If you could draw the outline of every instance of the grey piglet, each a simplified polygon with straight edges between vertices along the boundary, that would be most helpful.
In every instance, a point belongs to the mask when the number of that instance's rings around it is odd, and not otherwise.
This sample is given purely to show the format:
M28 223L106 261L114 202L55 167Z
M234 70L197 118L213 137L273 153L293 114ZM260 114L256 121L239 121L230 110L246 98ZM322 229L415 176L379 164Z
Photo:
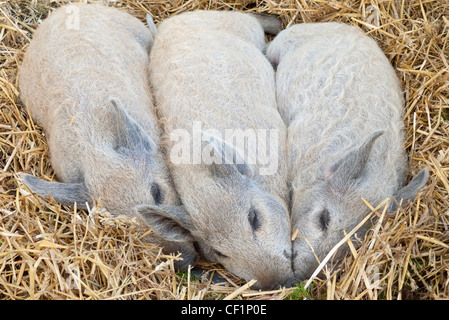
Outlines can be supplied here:
M86 208L86 204L101 199L101 204L113 215L136 216L134 207L144 204L155 205L179 205L179 198L174 188L160 144L160 133L149 88L148 77L149 51L153 42L154 35L144 24L134 17L117 9L93 4L75 4L61 7L49 15L37 29L26 51L19 73L19 86L21 98L29 109L33 118L44 129L50 150L51 164L60 182L45 181L27 174L22 175L24 182L34 193L44 196L51 195L55 200L67 205L73 205L75 201L79 208ZM165 252L181 252L183 259L174 264L182 270L197 261L197 255L192 242L172 240L168 241L153 233L153 240L164 247Z
M284 153L286 128L277 110L274 87L274 71L262 52L266 46L262 24L272 29L273 23L262 22L253 16L239 12L195 11L177 15L165 20L159 25L150 60L150 79L164 136L163 145L170 157L168 163L175 185L183 204L177 208L141 207L140 214L153 224L155 219L171 219L177 227L166 231L174 236L194 236L198 250L207 260L220 263L231 272L247 280L256 279L255 288L269 289L290 284L292 280L290 226L287 207L288 195L286 161ZM195 155L187 152L187 161L174 160L183 148L178 148L183 136L187 142L184 151L195 147L195 128L197 128L202 155L213 153L213 161L199 161L194 164ZM225 138L227 131L237 135L242 132L250 142L238 146ZM256 150L258 155L267 139L267 162L260 156L254 161L245 156Z
M340 23L305 23L292 26L280 32L268 46L266 56L276 69L276 89L278 108L288 127L287 149L289 162L289 179L292 195L291 203L292 229L300 231L293 244L293 268L298 281L308 278L327 254L343 237L343 231L350 232L370 211L361 198L375 206L388 197L396 196L397 200L413 200L417 191L427 182L428 172L425 168L405 186L408 171L407 158L404 145L403 113L404 103L400 83L390 63L376 43L358 28ZM393 210L397 207L394 201L389 210ZM363 230L359 230L358 236L363 237Z

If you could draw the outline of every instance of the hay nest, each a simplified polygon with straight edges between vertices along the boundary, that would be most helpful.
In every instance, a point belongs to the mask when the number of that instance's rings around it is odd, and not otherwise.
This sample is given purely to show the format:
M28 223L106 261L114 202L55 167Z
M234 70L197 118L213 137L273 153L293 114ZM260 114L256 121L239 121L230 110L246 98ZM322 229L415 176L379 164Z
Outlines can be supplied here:
M111 217L103 210L95 208L87 212L63 206L53 201L31 196L18 180L18 173L25 172L50 179L55 178L49 162L49 152L43 132L32 120L18 94L18 67L35 28L54 9L66 1L0 1L0 89L0 299L220 299L224 298L255 299L432 299L449 298L449 179L449 112L448 108L449 50L449 7L442 1L386 1L260 0L256 1L194 0L189 1L163 0L157 1L111 0L106 3L129 12L143 21L148 11L157 23L174 14L196 9L238 10L276 14L280 16L284 26L302 22L339 21L358 26L377 41L395 68L405 90L406 108L404 120L407 130L406 147L410 158L409 168L412 176L425 166L431 168L429 182L413 204L388 215L381 208L373 213L379 217L358 249L349 242L351 250L336 272L325 272L326 277L296 287L265 292L255 291L217 265L203 264L203 268L218 273L229 281L219 286L203 279L193 279L188 272L177 274L172 264L177 257L163 255L158 247L141 241L147 231Z

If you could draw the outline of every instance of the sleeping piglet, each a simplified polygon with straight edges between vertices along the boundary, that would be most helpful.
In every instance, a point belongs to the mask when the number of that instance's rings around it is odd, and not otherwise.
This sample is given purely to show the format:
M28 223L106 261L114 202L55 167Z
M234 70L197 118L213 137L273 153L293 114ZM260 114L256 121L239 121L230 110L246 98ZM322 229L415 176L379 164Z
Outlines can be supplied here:
M266 56L276 69L276 89L278 108L288 127L287 149L289 162L289 181L292 194L291 204L292 230L299 230L293 245L293 268L298 281L308 278L327 254L344 236L343 231L350 232L371 210L363 203L362 198L375 207L387 198L394 196L399 202L413 199L417 192L427 182L428 172L425 168L406 185L408 171L407 158L404 145L403 109L404 105L400 84L393 68L377 44L357 27L334 23L307 23L295 25L280 32L267 48ZM396 202L391 202L390 210L396 209ZM364 235L359 229L358 236Z
M172 182L160 144L160 134L149 89L148 78L149 51L155 35L138 19L117 9L93 4L78 4L61 7L50 14L37 29L27 50L19 73L19 87L22 99L39 125L44 129L50 150L51 164L60 182L45 181L28 174L22 174L24 182L32 192L44 196L51 195L56 201L70 206L76 202L79 208L86 208L86 204L101 199L101 204L113 215L135 216L134 206L145 204L154 205L179 205L179 199ZM168 242L155 233L154 240L164 247L165 252L181 252L183 259L175 263L178 268L183 269L196 262L197 256L192 243L182 242L172 239Z
M219 263L231 272L247 280L256 279L255 288L268 289L292 284L290 225L287 207L288 196L286 159L284 153L286 128L277 110L275 98L274 71L262 52L266 46L263 26L272 26L267 17L261 19L249 14L227 11L195 11L177 15L165 20L159 25L150 60L150 81L154 91L155 102L163 133L163 145L169 157L168 164L183 206L173 207L141 206L139 212L153 226L155 221L172 222L172 237L194 238L197 249L207 260Z

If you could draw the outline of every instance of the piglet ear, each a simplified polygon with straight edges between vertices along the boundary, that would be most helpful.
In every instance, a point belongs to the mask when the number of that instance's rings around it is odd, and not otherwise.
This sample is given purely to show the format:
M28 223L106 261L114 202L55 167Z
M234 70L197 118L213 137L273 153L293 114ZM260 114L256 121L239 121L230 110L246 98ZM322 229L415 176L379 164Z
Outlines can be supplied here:
M165 240L176 242L193 242L194 239L190 231L193 229L193 224L188 213L183 206L166 206L144 205L137 205L134 209L138 216L142 218L155 233Z
M211 165L211 171L218 176L228 176L234 173L238 173L251 179L254 175L254 170L248 163L244 156L244 151L232 145L221 138L204 131L201 132L203 138L208 144L213 151L214 156L214 160Z
M41 196L47 196L49 195L58 202L69 206L73 206L76 201L77 207L81 209L87 209L86 202L90 201L89 193L87 189L83 183L68 183L52 182L43 180L28 174L22 173L20 176L25 184L32 192Z
M375 141L378 137L384 133L382 129L381 131L377 131L367 138L365 142L356 150L351 151L324 172L324 176L325 180L332 180L341 179L345 180L352 179L352 180L357 179L361 177L364 171L369 158L370 152Z
M413 201L418 191L425 185L427 181L429 176L429 172L427 168L426 168L421 171L405 186L397 191L394 196L399 203L402 201L404 203L408 201ZM389 211L395 211L398 207L395 201L392 201L389 208Z
M113 149L119 152L124 149L130 149L135 150L137 146L141 146L144 150L153 155L156 153L157 147L156 143L126 111L124 106L120 100L116 98L111 98L112 107L113 105L111 116L115 119L111 120L112 126L108 129L113 131L114 140Z

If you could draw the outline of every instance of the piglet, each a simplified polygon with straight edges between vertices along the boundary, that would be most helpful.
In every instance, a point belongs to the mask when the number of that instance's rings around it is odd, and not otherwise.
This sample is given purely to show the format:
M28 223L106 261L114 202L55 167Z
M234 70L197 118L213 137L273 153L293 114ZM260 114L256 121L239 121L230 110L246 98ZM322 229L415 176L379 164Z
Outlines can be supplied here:
M425 168L405 186L408 170L404 141L403 111L404 103L400 84L393 68L375 41L364 34L359 28L339 23L306 23L292 26L280 32L267 48L266 56L276 69L276 89L278 108L288 127L287 149L289 164L289 181L292 194L291 210L293 231L299 231L293 245L293 268L298 281L308 278L316 268L318 264L343 237L343 231L349 232L362 221L370 211L361 198L376 206L388 197L396 197L397 201L413 200L416 193L427 181L428 172ZM396 202L391 202L390 210L396 209ZM358 236L363 237L363 230L359 230Z
M117 9L93 4L73 4L56 9L37 29L26 51L19 75L19 86L21 98L29 109L33 118L44 129L50 150L51 163L59 182L46 181L27 174L22 175L24 182L32 192L44 196L51 195L56 201L68 205L77 204L78 208L87 208L86 204L101 199L101 204L113 215L136 216L134 207L144 204L153 205L179 205L179 199L170 176L160 144L160 134L149 89L148 76L149 52L155 35L138 19ZM168 252L181 252L183 259L175 264L181 270L198 260L192 242L181 242L174 239L167 240L155 234L155 240Z
M256 279L255 288L267 289L289 285L292 281L290 226L287 205L288 197L286 160L284 152L286 128L277 110L274 87L274 71L262 52L266 45L262 25L274 26L249 14L226 11L195 11L178 15L165 20L159 25L150 60L150 81L154 90L155 102L163 133L163 145L169 158L168 165L183 206L173 207L141 206L139 213L153 225L158 221L172 221L171 225L176 227L166 231L176 237L194 237L197 249L206 260L219 263L236 275L247 280Z

